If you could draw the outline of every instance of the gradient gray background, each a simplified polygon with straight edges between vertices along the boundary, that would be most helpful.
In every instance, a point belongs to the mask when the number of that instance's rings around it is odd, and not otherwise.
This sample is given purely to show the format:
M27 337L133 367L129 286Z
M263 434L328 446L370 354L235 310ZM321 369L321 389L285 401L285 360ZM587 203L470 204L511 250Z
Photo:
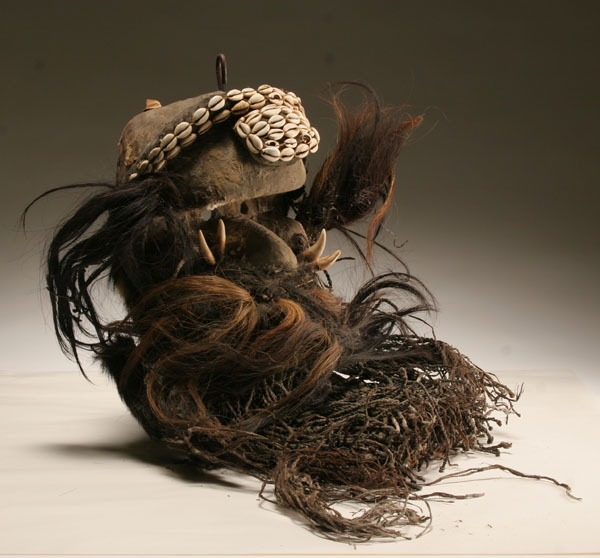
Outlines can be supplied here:
M412 114L425 112L425 124L406 147L397 166L396 196L383 241L405 243L400 255L437 296L441 313L432 319L438 337L454 344L486 369L571 369L600 389L598 358L600 303L598 153L598 108L599 2L401 2L149 2L1 2L0 47L2 62L0 145L2 160L1 244L2 248L1 370L57 370L75 368L58 350L40 273L41 250L52 229L82 195L60 194L42 202L31 212L27 236L18 231L18 215L28 201L48 187L113 177L118 135L128 119L141 110L147 96L166 103L215 89L214 59L217 52L227 53L231 87L257 86L265 81L300 94L310 119L321 130L323 149L309 161L314 171L336 134L330 110L317 96L329 80L358 79L371 83L386 103L410 105ZM333 275L342 292L357 284L362 275L341 263ZM384 269L392 263L382 256L377 268Z

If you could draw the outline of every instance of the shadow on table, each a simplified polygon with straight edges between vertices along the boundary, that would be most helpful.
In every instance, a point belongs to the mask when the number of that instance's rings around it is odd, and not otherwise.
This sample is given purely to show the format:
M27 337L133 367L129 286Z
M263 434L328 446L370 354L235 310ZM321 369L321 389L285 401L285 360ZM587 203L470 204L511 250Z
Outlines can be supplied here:
M168 475L189 483L210 483L226 487L245 490L245 486L225 478L219 474L218 470L212 471L202 469L189 461L184 452L180 452L167 447L163 444L141 435L133 440L110 444L64 444L49 444L42 446L42 450L58 453L70 457L81 457L85 458L113 456L122 457L161 468Z

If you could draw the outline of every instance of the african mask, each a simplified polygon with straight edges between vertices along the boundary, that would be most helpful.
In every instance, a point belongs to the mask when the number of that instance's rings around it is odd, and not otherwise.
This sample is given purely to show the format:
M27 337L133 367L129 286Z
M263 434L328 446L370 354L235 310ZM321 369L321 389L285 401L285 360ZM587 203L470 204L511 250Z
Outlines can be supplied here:
M371 277L349 301L334 295L327 272L340 256L340 251L325 252L326 231L336 230L350 238L368 265L394 191L394 167L404 140L421 119L406 117L399 108L382 108L370 87L354 84L364 95L364 104L355 110L346 106L338 93L332 99L338 121L338 141L326 157L308 189L304 161L319 148L320 137L296 94L269 85L218 91L166 105L153 101L127 124L120 139L116 183L96 185L94 194L57 230L47 253L47 278L57 335L65 352L93 351L113 379L125 404L151 437L181 450L199 467L226 467L254 475L272 486L277 502L302 514L313 527L332 538L355 540L403 535L406 525L421 525L426 517L406 503L418 499L419 469L436 459L442 468L456 452L474 450L496 453L505 445L493 443L490 426L497 423L494 410L510 413L517 396L446 343L419 335L411 326L410 316L433 308L425 287L404 270ZM124 298L129 313L116 321L105 322L91 293L95 284L108 277ZM358 503L367 513L346 517L333 507L344 500ZM351 225L368 217L368 231L363 237Z

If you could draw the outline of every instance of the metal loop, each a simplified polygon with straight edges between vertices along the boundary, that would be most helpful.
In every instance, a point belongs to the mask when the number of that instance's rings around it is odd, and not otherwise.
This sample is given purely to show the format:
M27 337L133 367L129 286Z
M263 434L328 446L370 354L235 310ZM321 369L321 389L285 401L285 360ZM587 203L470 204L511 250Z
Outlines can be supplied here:
M216 74L218 89L223 91L227 81L227 66L225 54L219 53L216 60Z

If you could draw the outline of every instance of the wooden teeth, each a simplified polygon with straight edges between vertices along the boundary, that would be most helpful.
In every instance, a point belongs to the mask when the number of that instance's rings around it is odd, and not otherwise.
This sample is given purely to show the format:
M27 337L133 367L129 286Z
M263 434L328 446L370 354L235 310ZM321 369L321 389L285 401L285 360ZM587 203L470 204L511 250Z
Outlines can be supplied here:
M307 119L299 98L295 94L264 84L257 88L231 89L227 93L214 95L208 101L207 106L197 108L192 115L178 123L169 131L159 138L156 144L147 150L130 169L129 180L134 180L149 174L158 172L164 168L166 161L174 158L186 147L194 143L199 136L208 132L214 125L222 123L230 119L235 119L234 132L245 141L247 148L257 159L266 164L287 164L307 156L317 151L320 140L318 132ZM162 106L158 101L147 99L146 110L151 110Z

